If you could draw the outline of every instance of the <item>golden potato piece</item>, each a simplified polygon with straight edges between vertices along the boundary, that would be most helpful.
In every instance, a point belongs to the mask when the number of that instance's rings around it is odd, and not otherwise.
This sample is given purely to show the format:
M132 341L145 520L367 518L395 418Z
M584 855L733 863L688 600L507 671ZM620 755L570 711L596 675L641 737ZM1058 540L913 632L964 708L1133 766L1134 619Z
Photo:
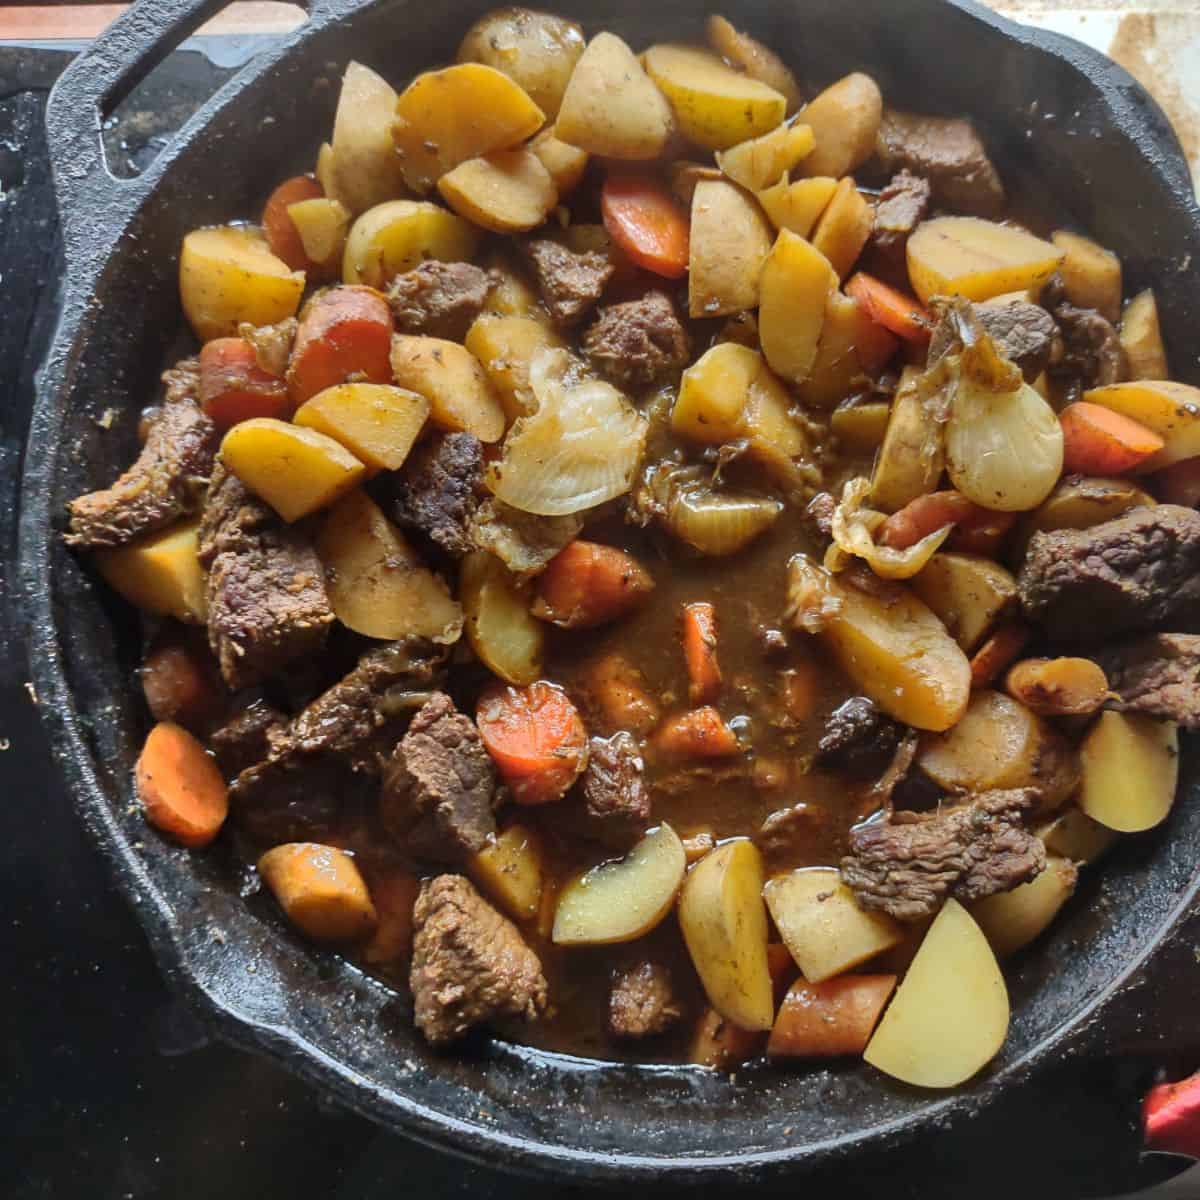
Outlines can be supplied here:
M1043 842L1049 854L1057 855L1076 863L1092 863L1117 841L1119 834L1085 815L1078 807L1071 806L1055 815L1053 819L1034 831Z
M864 1053L864 1059L879 1070L906 1083L927 1088L951 1088L971 1078L998 1053L1007 1035L1010 1014L1007 987L992 949L978 925L959 903L951 898L937 915Z
M1104 670L1095 662L1084 657L1065 657L1026 659L1015 664L1005 676L1005 690L1018 701L1040 716L1084 716L1097 711L1111 695Z
M1014 562L1022 558L1033 533L1062 529L1087 529L1119 516L1135 507L1152 506L1156 503L1153 497L1129 480L1114 478L1070 476L1062 480L1047 499L1035 510L1021 521L1013 541Z
M689 314L694 317L712 317L754 308L759 304L760 277L771 246L771 228L754 200L733 184L723 181L699 181L693 192L689 249Z
M1145 425L1165 441L1164 448L1140 464L1136 470L1140 474L1153 472L1180 461L1200 455L1200 388L1170 381L1141 380L1099 387L1084 393L1084 400L1109 408Z
M808 982L816 983L856 967L899 943L903 937L900 925L886 914L866 912L859 907L850 889L842 883L836 868L800 868L769 880L763 889L766 904L784 942Z
M142 611L172 617L187 623L204 624L206 617L206 575L198 559L199 517L186 519L163 530L147 534L121 547L94 551L94 562L107 582L120 595Z
M1074 233L1059 230L1051 235L1051 242L1065 253L1059 269L1068 301L1077 306L1095 309L1115 325L1120 315L1122 292L1122 276L1121 263L1117 256L1090 239Z
M767 912L762 898L763 871L760 853L749 839L738 839L721 844L692 867L680 893L678 918L687 948L710 1003L717 1012L746 1030L768 1030L774 1022L774 999L767 955Z
M890 406L885 402L872 402L834 409L830 417L830 428L841 444L849 453L866 454L874 452L883 442L890 416Z
M710 165L686 160L680 160L671 164L669 175L671 191L680 202L690 211L696 186L701 181L720 181L726 177L719 169Z
M656 159L664 150L674 130L674 120L667 100L649 77L627 44L614 34L602 31L591 40L571 75L555 124L555 137L590 154L626 160Z
M805 124L795 123L788 125L780 125L760 136L738 144L716 154L716 160L722 172L735 183L753 192L757 192L777 182L795 167L797 163L813 150L815 141L811 128Z
M295 414L293 420L297 424L315 429L339 442L372 471L400 469L422 429L430 410L428 399L414 392L387 385L352 383L329 387L304 403Z
M516 579L503 563L489 552L481 550L468 554L461 563L459 592L466 619L466 634L472 649L487 668L506 682L518 686L529 685L541 676L546 626L530 614L531 595L529 588Z
M519 921L533 920L539 913L544 882L544 852L541 840L536 831L519 825L513 825L495 837L494 841L472 857L467 864L467 873L480 889L512 918Z
M501 71L516 82L551 121L556 116L573 70L585 48L584 35L579 25L560 16L519 7L507 7L488 12L471 26L460 45L457 57L458 62L478 62Z
M794 383L801 383L809 377L815 363L829 296L836 286L836 275L830 263L814 245L788 230L781 230L763 266L760 279L759 336L768 363L777 374Z
M1075 890L1078 873L1074 863L1064 858L1052 855L1047 858L1046 868L1036 877L1010 891L994 894L972 904L969 911L987 938L995 954L1001 958L1009 957L1037 938L1049 925Z
M712 49L734 67L783 95L786 102L786 111L789 116L803 104L803 96L794 75L776 54L756 39L738 30L723 16L711 15L706 22L706 37Z
M812 127L817 147L800 166L800 173L807 176L826 176L840 178L855 170L875 152L876 140L882 116L882 98L878 86L870 76L856 71L829 86L802 109L802 119Z
M396 200L369 209L354 222L346 241L342 270L344 283L363 284L382 290L396 275L412 270L428 259L452 262L473 259L480 235L467 221L433 203L424 201Z
M457 642L462 630L464 615L441 578L424 566L401 533L361 489L356 489L339 501L325 517L314 546L325 569L328 594L335 615L345 626L365 636L386 640L417 636L442 644Z
M808 237L837 190L838 181L832 177L815 176L790 183L784 178L757 193L760 204L777 230L787 229L801 237Z
M249 226L221 226L196 229L184 237L180 258L179 285L183 311L200 341L236 335L239 323L245 322L257 326L275 323L295 315L305 286L304 272L294 272L271 252L259 228Z
M584 175L589 159L587 152L567 144L556 137L552 128L547 128L537 135L529 145L529 150L537 157L552 179L559 199L565 198L577 187Z
M1060 265L1065 253L1054 245L1014 227L972 217L941 217L921 223L908 240L906 253L910 281L919 298L926 303L935 295L959 295L975 301L984 301L1009 292L1040 287Z
M532 318L549 327L550 319L535 289L509 256L502 253L493 253L485 264L493 281L482 315L517 316Z
M649 831L622 860L603 863L572 880L559 894L551 939L558 945L610 944L635 940L656 927L669 914L684 878L686 860L682 844L670 826L664 823ZM765 918L763 943L765 953Z
M872 231L874 219L872 207L858 191L852 178L847 177L841 180L812 232L812 243L815 249L825 256L840 279L844 279L856 262Z
M868 353L879 353L873 348L880 345L888 352L890 334L884 333L884 341L880 339L880 327L875 326L857 299L846 295L834 286L826 295L823 320L815 355L808 377L796 387L796 395L803 404L820 409L829 410L851 395L857 382L880 366L878 359L868 361ZM873 446L879 445L886 429L885 421ZM885 416L889 406L884 405Z
M364 881L353 859L343 850L330 846L306 842L278 845L261 856L257 864L258 872L291 923L310 939L322 942L348 942L364 939L373 932L378 918Z
M716 55L697 47L674 44L661 44L650 47L643 55L645 69L667 98L681 132L688 141L711 150L723 150L770 131L783 121L787 103L783 95L764 84L731 68Z
M468 160L442 176L438 182L438 190L454 211L482 228L499 233L515 233L527 231L541 225L559 198L552 176L533 151L524 148L496 152L486 156Z
M1137 714L1104 711L1081 745L1082 780L1078 807L1087 816L1111 830L1124 833L1139 832L1158 826L1168 815L1176 797L1179 755L1176 723L1160 721Z
M543 112L517 83L497 69L477 63L465 63L418 75L396 101L392 134L407 186L420 193L429 192L441 176L466 160L518 145L541 129L545 119Z
M430 420L442 429L472 433L485 443L497 442L503 435L506 424L503 407L480 363L464 346L447 340L420 336L397 335L393 338L391 359L396 384L425 396L430 402Z
M1130 378L1134 380L1167 380L1170 374L1159 322L1156 300L1153 290L1146 289L1131 300L1126 307L1120 323L1120 339L1128 362Z
M314 263L324 266L341 262L352 218L350 210L340 201L326 197L318 197L288 205L287 212L296 228L305 254Z
M920 394L914 385L919 372L908 366L902 374L894 397L882 447L876 460L872 477L871 504L884 512L896 512L917 497L934 491L945 467L945 453L940 427L925 407Z
M509 316L484 313L471 325L464 341L465 346L479 361L498 395L507 420L512 421L533 411L537 405L529 384L529 366L538 351L547 348L560 348L565 345L557 332L542 321L528 316L513 315Z
M351 60L344 74L331 143L328 196L341 202L353 215L406 193L400 162L396 155L391 130L397 99L396 91L375 72L359 63Z
M273 508L289 524L333 503L357 484L365 473L364 465L337 441L317 431L272 418L255 418L240 423L229 430L222 441L221 456L228 468L253 492Z
M945 552L934 553L927 565L909 582L914 591L940 619L964 651L970 653L977 647L1002 613L1016 601L1016 582L1009 572L991 560L980 556Z

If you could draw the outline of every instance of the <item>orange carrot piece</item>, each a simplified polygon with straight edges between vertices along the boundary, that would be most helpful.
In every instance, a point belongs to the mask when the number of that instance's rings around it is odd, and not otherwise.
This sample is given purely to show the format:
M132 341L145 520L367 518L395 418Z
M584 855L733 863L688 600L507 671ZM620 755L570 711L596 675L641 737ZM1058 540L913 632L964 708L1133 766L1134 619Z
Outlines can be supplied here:
M648 735L662 718L659 704L651 694L640 671L622 655L614 652L606 655L590 664L580 682L579 689L589 717L601 725L600 732L607 733L625 730L639 737Z
M919 302L871 275L860 271L848 280L844 289L846 293L859 301L873 321L905 340L922 343L930 340L932 321L928 312Z
M943 546L946 550L992 557L997 556L1004 541L1019 516L1014 512L1000 512L975 505L975 511L957 522Z
M675 758L719 758L732 757L741 753L741 748L734 733L714 707L704 706L669 718L654 736L654 744L663 755Z
M978 649L970 661L972 688L986 688L1018 658L1031 636L1031 632L1027 626L1014 621L999 626Z
M421 881L413 874L399 868L385 872L367 872L369 894L379 920L373 934L362 950L363 958L367 963L406 965L410 957L414 932L413 911Z
M301 175L285 180L272 192L265 205L262 217L262 227L271 252L293 270L309 271L318 266L306 254L299 233L288 211L289 205L323 197L324 193L320 185L312 176Z
M135 768L136 787L149 823L162 832L187 847L198 848L211 843L219 833L228 813L228 792L216 762L194 736L173 722L159 722L150 732Z
M694 1064L727 1071L744 1063L760 1054L765 1040L763 1033L746 1030L723 1017L712 1008L707 1008L698 1021L689 1050L689 1061Z
M858 323L854 341L854 352L864 373L873 375L881 371L892 358L902 343L889 329L875 321L861 300L852 297L863 318ZM905 342L905 346L910 348L915 344Z
M592 628L624 617L645 600L654 589L654 582L648 571L631 556L616 548L579 539L569 544L551 561L538 579L537 594L532 608L533 616L567 629Z
M768 1039L767 1052L769 1057L836 1057L862 1054L896 984L896 975L859 975L847 974L812 984L801 978L793 983L783 1001Z
M478 704L476 720L484 745L517 803L535 805L553 802L565 794L586 766L588 749L587 732L574 705L563 690L550 682L538 681L526 687L496 686L483 693Z
M221 433L244 420L259 417L288 418L292 408L285 380L260 368L253 346L240 337L215 339L205 344L200 353L200 378L199 389L201 406Z
M326 388L343 383L352 376L364 382L386 384L392 381L390 357L393 322L390 306L379 293L368 287L352 285L332 288L317 295L304 309L298 328L288 372L288 384L293 405L297 406Z
M620 174L609 176L602 186L601 209L604 226L614 243L638 265L651 272L669 278L680 278L687 272L689 252L689 221L687 215L666 187L656 179L645 176Z
M1146 1145L1149 1149L1185 1155L1195 1158L1200 1157L1200 1072L1180 1081L1157 1084L1150 1089L1144 1100L1143 1115Z
M227 695L202 630L183 629L169 623L149 648L141 668L141 681L148 708L157 722L173 722L194 731L204 731L223 711Z
M1200 507L1200 457L1181 461L1159 471L1149 477L1151 490L1160 501L1187 507Z
M876 540L880 545L899 550L907 549L935 531L968 518L976 512L977 506L957 491L949 490L919 496L888 517L881 527Z
M1122 414L1099 405L1084 401L1078 401L1065 407L1059 415L1063 436L1063 472L1102 476L1118 475L1133 468L1164 447L1163 439L1141 424Z
M689 700L696 705L709 705L715 701L721 689L722 678L717 657L717 631L714 605L706 602L684 604L682 612L683 634L683 648L689 679Z

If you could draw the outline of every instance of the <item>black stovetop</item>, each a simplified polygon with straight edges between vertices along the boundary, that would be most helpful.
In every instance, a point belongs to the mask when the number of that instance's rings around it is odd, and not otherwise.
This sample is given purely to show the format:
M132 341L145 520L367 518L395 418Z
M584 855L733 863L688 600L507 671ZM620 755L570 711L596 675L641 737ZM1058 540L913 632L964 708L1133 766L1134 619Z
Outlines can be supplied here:
M271 1063L213 1041L202 1024L165 987L132 912L115 891L78 825L48 754L27 677L11 585L20 454L33 394L33 374L55 320L56 227L42 127L46 93L71 54L66 49L0 47L0 432L0 763L0 1043L0 1179L10 1200L86 1197L90 1200L159 1196L260 1200L264 1196L393 1198L398 1190L423 1197L509 1198L529 1191L531 1185L462 1163L399 1138L338 1107ZM1105 1099L1106 1064L1096 1064L1093 1087L1058 1089L1051 1077L1041 1095L1025 1094L989 1114L974 1133L911 1149L897 1159L863 1162L856 1182L876 1181L873 1194L929 1199L1000 1194L973 1164L995 1161L998 1138L1020 1150L1021 1130L1064 1103L1076 1106L1057 1156L1025 1166L1023 1200L1052 1195L1061 1200L1154 1182L1178 1170L1179 1164L1154 1155L1117 1180L1096 1177L1092 1151L1111 1137L1129 1141L1128 1118ZM110 156L130 172L146 165L156 146L254 45L243 42L221 45L217 65L196 48L179 50L143 86L107 139Z

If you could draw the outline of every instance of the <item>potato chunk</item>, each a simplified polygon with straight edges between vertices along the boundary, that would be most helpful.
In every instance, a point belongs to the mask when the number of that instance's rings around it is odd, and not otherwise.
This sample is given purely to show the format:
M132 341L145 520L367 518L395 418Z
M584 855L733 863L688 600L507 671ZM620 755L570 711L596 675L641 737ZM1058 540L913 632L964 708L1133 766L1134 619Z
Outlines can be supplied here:
M530 388L529 369L535 355L541 350L565 346L558 333L536 317L485 313L475 320L467 334L463 344L480 362L498 396L508 422L530 413L536 408L536 401Z
M783 121L787 104L784 96L757 80L733 70L715 54L696 47L673 44L651 46L642 57L646 70L670 103L681 132L691 142L711 150L723 150L770 131Z
M802 383L812 371L825 318L827 299L836 286L836 275L829 261L813 245L788 230L781 230L762 268L760 281L759 336L767 361L776 373L794 383Z
M429 192L441 176L469 159L516 146L537 132L546 120L543 112L517 82L494 68L476 63L464 63L418 75L398 98L391 132L407 186L420 193Z
M770 226L754 200L734 185L725 181L700 181L693 191L689 248L689 314L694 317L712 317L754 308L759 304L760 277L771 246Z
M395 90L372 69L351 60L344 74L331 143L327 196L340 201L353 215L405 194L404 181L391 132L397 97ZM325 260L312 256L317 263Z
M875 463L872 479L871 504L884 512L896 512L917 497L934 491L945 467L944 447L939 427L927 410L915 385L915 370L906 368L897 387L881 449Z
M1060 812L1048 823L1035 830L1036 835L1043 841L1049 854L1057 855L1076 863L1092 863L1117 841L1119 836L1116 832L1097 822L1073 805Z
M1143 380L1102 386L1088 391L1083 395L1086 401L1107 407L1140 423L1164 440L1164 448L1142 462L1135 470L1139 474L1153 472L1183 460L1200 456L1200 388L1178 382Z
M336 504L324 519L315 547L325 569L330 603L337 618L348 628L367 637L390 640L406 637L424 638L443 644L456 642L462 631L463 615L441 578L424 566L401 533L363 491L356 489Z
M874 218L872 207L858 191L852 177L840 180L832 198L823 212L812 234L813 247L825 256L841 280L847 276L861 253L872 231Z
M811 152L815 143L811 128L803 124L777 125L771 132L717 152L716 160L723 173L735 183L753 192L766 188L787 175L801 159Z
M838 181L832 177L816 176L791 182L784 178L757 193L758 200L777 230L787 229L802 237L808 237L838 188Z
M147 534L121 547L95 551L95 564L110 586L133 605L145 612L174 617L183 622L203 624L206 617L206 575L198 560L199 518L188 518L163 530Z
M998 1053L1007 1035L1010 1013L1007 988L993 952L978 925L959 903L951 898L937 915L863 1055L867 1062L889 1075L912 1085L930 1088L952 1088L972 1077Z
M201 342L236 335L239 324L270 325L295 315L305 286L305 273L293 271L269 250L265 238L256 226L220 226L194 230L184 238L180 257L179 286L183 311Z
M868 913L860 908L851 891L841 880L836 868L800 868L769 880L764 889L764 896L772 918L793 958L808 982L817 983L855 967L898 944L903 936L898 923L885 913Z
M774 1022L774 1001L767 954L767 914L762 897L763 873L760 853L748 838L723 843L698 862L689 872L680 895L678 919L691 958L714 1010L746 1030L769 1030Z
M670 106L626 43L610 32L600 32L589 43L570 78L555 125L555 137L590 154L626 160L649 160L661 155L675 127Z
M467 638L478 657L492 672L508 683L518 686L529 685L541 676L545 636L545 626L530 614L530 590L521 584L498 558L483 550L473 552L464 559L460 571L460 595L466 617Z
M1018 562L1023 556L1033 533L1063 529L1086 529L1117 517L1137 507L1155 505L1154 498L1128 479L1071 476L1063 479L1039 507L1021 521L1014 538L1013 559Z
M396 384L425 396L430 402L430 420L442 429L472 433L485 443L497 442L504 433L506 423L503 407L479 361L463 346L447 340L420 336L397 335L393 339L391 360Z
M526 922L536 917L540 907L544 881L544 850L537 831L513 824L467 863L467 873L476 884L513 919Z
M304 403L292 418L296 424L315 429L339 442L372 471L400 469L423 427L431 409L428 400L417 393L393 386L352 382L325 389Z
M396 200L368 209L353 223L345 245L342 268L344 283L362 284L381 289L395 276L413 269L428 259L452 262L470 260L474 255L480 235L467 221L431 202L406 200Z
M873 321L859 301L834 287L827 294L817 351L808 378L798 385L796 394L803 404L820 409L830 409L851 395L855 384L862 376L874 374L895 353L896 341L895 337ZM884 418L871 449L881 444L886 428L889 405L883 404Z
M770 87L784 96L787 104L787 113L791 114L803 104L803 96L793 73L775 53L756 39L736 28L723 16L713 15L706 21L706 37L712 49L738 70Z
M578 186L584 175L589 159L587 152L562 141L555 136L552 129L546 129L537 135L529 145L529 149L539 160L553 181L558 199L564 198Z
M336 274L341 264L352 218L350 210L339 201L325 197L317 197L287 205L287 214L296 228L306 257L330 274Z
M1137 714L1104 711L1081 745L1082 781L1079 800L1080 811L1102 825L1118 832L1139 832L1158 826L1167 816L1175 800L1178 778L1178 732L1174 722L1160 721Z
M1052 275L1064 258L1064 251L1020 229L973 217L941 217L921 223L906 243L909 279L918 297L926 303L935 295L957 295L981 302L1009 292L1039 287Z
M1051 235L1051 242L1065 253L1059 269L1068 301L1077 306L1095 309L1114 325L1119 320L1122 292L1122 274L1120 261L1116 255L1086 237L1066 231L1057 231Z
M1003 958L1012 955L1038 937L1049 925L1075 890L1078 872L1073 862L1053 855L1048 857L1045 869L1032 880L1009 891L992 895L974 903L969 910L987 938L997 956Z
M541 224L558 201L558 193L550 174L537 156L527 148L495 152L486 156L468 160L442 176L438 182L438 190L456 213L483 228L498 233L514 233L527 231Z
M802 119L812 127L817 147L802 164L800 170L803 175L840 178L855 170L875 152L875 143L882 117L882 98L878 86L870 76L857 71L830 85L802 110Z
M234 426L223 438L220 454L228 467L252 491L272 507L289 524L333 503L357 484L366 472L363 463L335 440L316 431L272 418L254 418Z
M970 653L990 630L998 618L1016 599L1016 583L1009 572L989 559L980 556L951 553L936 553L910 583L914 591L942 621L963 650Z
M1134 380L1167 380L1170 374L1159 322L1156 300L1153 290L1147 289L1133 298L1126 307L1120 323L1120 338L1129 367L1130 378Z
M261 856L257 865L258 872L291 923L310 939L322 942L348 942L364 939L372 933L377 923L377 915L364 881L353 859L341 849L315 843L289 843L272 848Z

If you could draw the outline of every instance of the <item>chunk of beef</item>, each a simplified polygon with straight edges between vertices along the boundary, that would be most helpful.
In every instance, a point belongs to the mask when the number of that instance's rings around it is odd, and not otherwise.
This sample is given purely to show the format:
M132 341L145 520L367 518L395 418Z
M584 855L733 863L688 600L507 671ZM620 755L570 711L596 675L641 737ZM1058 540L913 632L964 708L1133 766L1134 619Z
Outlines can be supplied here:
M656 1036L666 1031L681 1018L682 1012L674 997L670 970L663 965L652 961L644 961L615 974L609 1001L608 1028L613 1038L634 1039Z
M813 496L803 513L819 537L827 541L832 538L832 524L833 516L837 508L837 500L831 493L822 491Z
M996 216L1005 208L1005 194L1002 182L971 122L961 118L944 118L885 109L877 136L877 153L885 169L891 171L906 169L928 180L937 202L955 210L979 216Z
M490 498L479 506L471 526L471 537L475 545L492 553L517 575L531 575L541 571L562 549L577 537L583 526L581 515L548 516L526 513L496 498Z
M1172 505L1138 508L1088 529L1034 533L1018 576L1018 592L1025 616L1043 626L1052 639L1100 641L1113 635L1150 630L1189 610L1200 598L1200 512Z
M1077 399L1087 389L1122 381L1128 377L1128 367L1118 332L1111 323L1096 310L1078 307L1068 302L1062 278L1056 273L1045 286L1039 298L1041 305L1049 311L1057 325L1060 335L1054 346L1048 369L1050 375L1064 389L1064 398L1069 401Z
M753 836L753 841L772 866L791 867L818 863L822 858L829 834L827 813L817 806L799 802L768 815Z
M164 373L165 400L149 419L146 441L135 463L109 488L84 495L68 503L69 529L65 540L71 545L90 549L121 546L140 536L163 528L199 508L204 497L219 442L215 426L198 405L199 361L190 357Z
M576 254L559 242L546 237L530 237L520 244L534 269L543 301L555 322L564 327L574 326L598 302L615 269L608 256L597 251Z
M288 720L284 714L264 701L255 701L210 735L209 744L223 773L230 779L269 757L273 749L287 728Z
M1110 688L1117 695L1107 706L1118 711L1133 712L1175 721L1188 728L1200 728L1200 634L1159 633L1133 639L1099 649L1093 656L1106 672Z
M416 1025L434 1047L457 1041L473 1028L500 1019L536 1020L547 1008L547 985L537 956L524 941L516 926L491 907L465 878L455 875L442 875L423 883L414 908L414 937L410 979Z
M462 340L471 324L483 309L491 284L488 274L480 268L465 262L449 263L431 260L393 279L388 288L387 293L398 332L423 335L456 341Z
M957 352L961 347L964 321L973 326L976 336L981 332L991 336L999 352L1021 369L1026 380L1033 381L1048 366L1058 333L1058 328L1048 312L1040 306L1021 301L974 304L962 301L942 307L930 341L928 362L933 365L946 354Z
M916 920L933 914L948 896L967 903L1013 888L1036 877L1046 865L1043 843L1023 829L1022 818L1037 804L1038 794L1033 788L981 793L962 805L931 813L897 812L885 820L858 826L850 834L850 853L841 861L841 875L864 909L885 912L901 920Z
M449 695L435 691L421 707L394 752L385 774L380 805L381 820L388 833L414 856L432 862L459 863L483 849L496 830L494 817L495 771L473 720L457 712Z
M207 590L209 640L228 686L235 690L261 682L295 660L319 653L334 617L326 591L322 564L303 532L286 523L219 462L213 473L200 531L200 558L208 566Z
M425 643L398 641L367 651L353 670L304 709L272 742L268 757L240 773L229 791L235 817L250 833L265 840L284 841L311 838L330 829L345 801L377 785L383 758L402 735L413 712L433 687L442 651L434 653Z
M484 493L482 444L474 434L462 432L436 434L413 449L393 485L393 517L403 527L420 531L449 554L461 557L474 547L471 531L472 519Z
M902 168L880 192L875 208L873 229L870 245L891 263L898 265L903 263L908 238L928 212L932 196L932 190L929 181Z
M839 706L830 717L818 745L816 763L823 767L837 769L862 778L874 776L882 772L893 758L902 736L901 726L865 697L857 696L849 699Z
M582 338L583 350L595 368L618 387L628 391L644 389L678 374L688 363L690 356L689 338L668 295L655 289L640 299L603 307Z
M594 737L590 739L588 764L579 783L585 816L582 832L615 848L629 848L645 831L650 821L651 803L645 780L645 766L636 740L629 732L621 731L608 738Z

